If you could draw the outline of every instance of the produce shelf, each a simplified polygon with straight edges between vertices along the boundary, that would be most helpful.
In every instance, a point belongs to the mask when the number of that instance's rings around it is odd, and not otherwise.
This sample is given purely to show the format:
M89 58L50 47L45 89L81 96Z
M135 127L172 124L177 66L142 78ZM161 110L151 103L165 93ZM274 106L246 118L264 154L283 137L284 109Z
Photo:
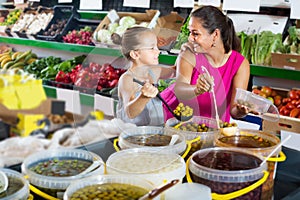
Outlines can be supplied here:
M94 104L94 96L89 94L80 93L80 102L82 105L93 106ZM56 92L56 88L51 86L47 86L45 85L43 86L47 97L53 98L57 98Z
M10 44L26 46L33 47L36 49L41 48L45 49L49 49L49 54L51 54L51 51L61 50L68 51L76 53L87 53L98 54L100 55L117 57L122 56L120 51L116 49L96 47L94 46L80 45L64 43L49 41L35 40L19 38L15 38L0 36L0 43L6 44ZM283 79L300 81L300 71L266 66L250 65L250 74L254 76L258 76L275 78L279 78ZM159 62L163 64L172 65L175 63L177 56L175 55L171 55L161 54L159 57ZM90 95L81 93L80 98L82 104L90 106L94 104L93 95ZM56 91L54 87L44 86L47 96L54 98L56 98Z
M263 66L251 65L250 72L251 75L258 76L262 76L274 78L280 78L289 80L293 80L300 81L300 71L296 70L292 70L280 68L271 67L267 66Z

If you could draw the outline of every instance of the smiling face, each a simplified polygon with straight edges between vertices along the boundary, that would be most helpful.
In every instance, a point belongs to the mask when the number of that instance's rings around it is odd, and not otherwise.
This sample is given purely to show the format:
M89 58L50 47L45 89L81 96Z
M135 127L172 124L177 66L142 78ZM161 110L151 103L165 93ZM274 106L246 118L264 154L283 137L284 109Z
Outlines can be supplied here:
M200 53L204 53L211 49L213 44L215 41L215 33L214 31L211 35L208 31L208 30L203 27L199 20L195 17L191 17L189 22L189 26L188 26L190 33L189 37L189 41L193 43L194 45L195 50Z
M157 46L157 38L155 34L151 32L145 32L141 35L140 40L140 46L138 49L134 50L137 54L137 58L139 59L135 60L141 64L148 65L155 65L159 64L158 57L160 52Z

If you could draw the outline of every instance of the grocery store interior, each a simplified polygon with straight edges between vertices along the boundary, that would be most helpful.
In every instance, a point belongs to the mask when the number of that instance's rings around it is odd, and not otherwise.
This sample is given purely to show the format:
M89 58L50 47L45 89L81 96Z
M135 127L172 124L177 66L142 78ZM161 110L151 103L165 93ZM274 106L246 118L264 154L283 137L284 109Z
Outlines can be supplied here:
M66 200L78 199L171 200L249 199L254 200L300 200L300 5L297 0L257 0L247 1L221 0L76 0L0 0L0 199L14 199L29 200L33 199ZM236 53L249 62L249 79L244 89L235 87L244 85L233 81L229 88L233 90L234 97L227 96L232 92L221 94L219 88L220 79L208 68L203 67L198 79L190 85L197 87L193 92L197 93L201 75L212 75L211 87L198 95L210 98L211 116L200 115L190 101L180 101L174 106L165 95L167 90L173 90L178 94L178 87L182 85L181 66L188 43L201 41L192 28L196 17L193 12L209 6L217 7L228 20L232 21L240 49ZM134 86L133 90L143 93L150 79L142 82L133 77L132 84L124 81L123 75L133 74L134 59L130 63L121 50L120 40L126 31L133 26L146 27L154 33L158 43L149 51L157 53L157 67L173 69L172 75L153 81L150 71L151 80L150 84L157 92L152 98L158 101L164 120L162 125L140 124L121 118L118 114L120 102L120 82ZM241 117L230 116L224 121L223 114L230 114L229 109L231 104L247 113ZM139 98L132 92L127 107L135 102ZM205 52L197 53L194 47L193 55L197 60L202 53L209 62ZM188 61L188 66L194 67L190 71L196 71L197 61ZM166 108L172 113L172 118L166 118ZM149 115L151 121L157 116ZM142 48L130 52L141 52ZM226 98L229 102L225 111ZM216 48L214 43L209 48Z

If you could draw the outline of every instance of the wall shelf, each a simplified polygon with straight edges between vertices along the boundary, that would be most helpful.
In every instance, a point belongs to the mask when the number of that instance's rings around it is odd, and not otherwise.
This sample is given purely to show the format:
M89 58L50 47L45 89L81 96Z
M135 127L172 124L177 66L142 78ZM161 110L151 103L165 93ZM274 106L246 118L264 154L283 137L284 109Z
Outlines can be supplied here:
M89 54L89 53L116 57L122 56L120 51L116 49L95 47L96 46L88 46L72 44L62 43L50 41L35 40L19 38L15 38L0 36L0 44L6 44L19 45L23 46L27 48L42 49L49 51L50 56L51 55L51 51L54 52L58 50L75 53L82 54L82 53ZM285 79L289 80L300 81L300 71L264 66L251 65L250 73L254 76L260 76L265 77ZM160 54L159 59L160 63L169 65L173 65L175 62L177 57L176 55L172 55ZM93 95L81 94L80 97L82 104L87 105L94 105ZM56 98L56 90L54 87L44 86L47 96L54 98Z

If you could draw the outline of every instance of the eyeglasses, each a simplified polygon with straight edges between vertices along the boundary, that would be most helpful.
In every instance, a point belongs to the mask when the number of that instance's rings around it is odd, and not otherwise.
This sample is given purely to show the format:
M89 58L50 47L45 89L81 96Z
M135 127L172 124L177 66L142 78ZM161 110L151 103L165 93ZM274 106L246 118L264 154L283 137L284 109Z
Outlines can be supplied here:
M160 49L156 46L154 47L147 47L136 49L136 51L139 50L150 50L151 51L158 50Z

